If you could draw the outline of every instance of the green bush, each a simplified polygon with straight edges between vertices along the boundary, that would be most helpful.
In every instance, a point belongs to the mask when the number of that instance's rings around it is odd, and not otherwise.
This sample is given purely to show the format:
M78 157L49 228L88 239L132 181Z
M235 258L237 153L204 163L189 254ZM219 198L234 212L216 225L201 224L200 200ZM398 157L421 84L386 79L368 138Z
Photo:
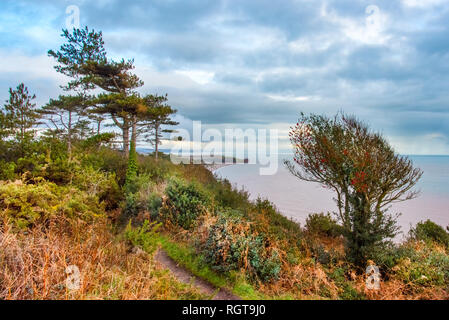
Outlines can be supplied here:
M136 147L134 142L131 142L130 153L129 152L128 164L126 174L125 184L124 186L125 194L128 194L137 192L138 188L137 183L136 185L136 180L138 168L137 161L137 155L135 147Z
M148 175L142 174L135 177L133 182L136 192L126 194L124 209L124 213L127 217L135 216L140 212L146 211L150 213L151 218L154 219L158 216L159 210L162 205L162 199L158 193L154 191L155 184L151 181L151 177Z
M220 217L216 224L212 225L209 231L209 235L202 249L206 262L212 266L215 270L223 272L244 269L248 271L250 275L256 276L263 281L268 281L278 279L281 269L281 263L279 254L275 248L269 249L269 242L261 235L257 235L252 231L249 223L238 218L228 215Z
M106 172L95 169L89 165L84 167L77 167L76 171L72 175L72 184L82 191L86 191L89 195L98 197L100 202L104 201L107 210L111 210L117 208L123 197L123 195L117 183L115 173Z
M16 169L16 164L13 162L8 162L1 160L0 161L0 180L13 180L18 177L17 176L15 173Z
M155 222L151 223L146 219L141 227L134 228L131 226L131 222L129 222L125 230L125 238L129 241L135 246L141 247L144 251L151 254L157 249L159 241L158 230L160 228L160 224L156 224Z
M419 240L428 241L434 241L444 245L449 246L449 233L444 230L444 228L433 222L429 220L424 221L426 222L419 222L414 228L410 230L410 236L415 239Z
M300 246L303 239L303 231L298 223L286 217L279 213L270 201L258 198L253 206L253 210L257 213L255 217L250 217L250 219L256 222L255 227L261 232L268 234L271 238L279 240L287 240L289 248L296 246Z
M126 159L121 152L104 147L100 147L96 152L86 154L82 157L81 162L81 167L91 167L95 169L115 174L117 182L119 186L123 186L125 182L126 177L126 173L128 164Z
M41 181L34 184L24 184L20 181L14 182L0 182L0 215L5 218L11 220L13 224L19 228L26 228L45 221L57 215L63 215L72 218L79 218L85 220L90 220L95 217L100 216L104 214L104 204L98 201L98 197L79 190L75 188L58 186L53 183L45 181Z
M414 243L413 242L405 245L408 249L406 254L393 269L395 277L407 283L411 282L412 283L425 286L446 286L449 282L449 257L447 254L436 249L433 244L429 243L423 247L413 247Z
M150 177L152 181L157 182L161 182L165 180L170 174L173 174L179 169L172 163L168 159L160 158L157 162L154 157L150 155L142 156L144 155L139 155L138 160L139 174L143 174Z
M347 266L336 267L332 272L328 273L329 278L333 280L338 287L341 288L339 295L340 299L345 300L364 300L365 296L361 293L356 290L346 278L345 275L348 271Z
M326 236L330 237L334 237L338 236L342 234L341 228L338 224L336 220L332 218L330 214L318 213L314 213L316 214L311 214L307 217L305 227L306 231L310 233L310 234Z
M230 182L226 180L216 181L207 185L207 187L212 193L217 204L223 208L229 208L243 210L250 205L249 199L249 193L244 190L238 190L232 186Z
M196 182L187 183L179 179L173 178L170 181L166 188L165 192L167 197L165 205L161 210L161 214L164 219L168 219L185 229L190 229L196 222L197 218L205 213L210 205L210 198L201 188Z

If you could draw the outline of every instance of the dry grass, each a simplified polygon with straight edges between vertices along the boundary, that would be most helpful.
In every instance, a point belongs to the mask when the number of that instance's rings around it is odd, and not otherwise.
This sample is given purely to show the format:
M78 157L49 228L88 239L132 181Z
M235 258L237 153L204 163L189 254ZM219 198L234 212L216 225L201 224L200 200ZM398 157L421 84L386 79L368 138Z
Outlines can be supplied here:
M204 298L196 289L191 286L182 284L176 281L173 276L156 264L151 257L138 250L134 251L123 241L118 241L110 231L108 221L104 218L93 224L87 224L81 221L65 220L60 218L52 220L47 227L40 226L27 231L18 233L14 231L9 223L0 221L0 282L0 299L189 299ZM65 285L67 277L65 270L68 265L75 265L79 268L81 275L81 285L78 291L70 291Z

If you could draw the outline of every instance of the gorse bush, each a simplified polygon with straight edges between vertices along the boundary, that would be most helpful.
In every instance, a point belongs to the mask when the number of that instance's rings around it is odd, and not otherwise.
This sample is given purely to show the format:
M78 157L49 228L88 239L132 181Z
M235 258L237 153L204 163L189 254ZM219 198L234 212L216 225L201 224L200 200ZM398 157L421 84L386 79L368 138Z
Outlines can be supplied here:
M165 159L162 156L157 162L154 157L155 156L149 155L144 156L140 154L137 159L138 161L138 170L139 174L149 176L153 182L159 183L164 181L169 175L174 173L179 170L176 165L167 159Z
M397 265L393 269L394 273L392 276L410 284L426 286L443 286L449 284L449 256L437 248L432 244L421 244L412 242L405 245L406 253L399 261Z
M229 208L243 210L248 207L250 203L248 199L250 194L244 190L238 190L232 186L228 180L225 179L220 181L216 181L208 185L208 189L213 193L214 199L217 203L217 204L223 208Z
M134 228L131 225L131 220L128 224L125 230L125 238L129 241L135 246L141 247L144 251L151 254L157 249L158 245L158 229L160 228L160 224L154 223L156 222L151 223L146 219L140 227Z
M300 246L303 238L303 231L298 223L292 220L291 220L279 213L270 201L258 198L251 208L252 212L247 218L253 221L256 229L260 232L269 235L272 239L281 240L288 243L287 248L290 248Z
M106 204L106 210L111 210L117 208L123 196L116 180L115 173L106 172L97 170L90 166L83 167L78 167L72 176L72 185L78 188L79 190L87 192L89 195L98 197L98 199Z
M81 160L81 167L87 167L91 166L95 169L100 170L107 172L114 173L116 177L117 183L122 187L125 183L127 167L127 161L121 152L104 147L99 147L101 148L94 153L90 153L84 154Z
M127 194L125 199L124 212L125 216L129 217L134 216L141 212L149 212L151 219L156 219L158 215L160 207L162 206L162 199L160 195L155 191L155 185L149 175L142 174L135 177L133 184L136 192Z
M274 248L270 248L269 243L262 235L259 235L252 230L249 222L227 215L229 216L221 216L215 224L210 227L207 240L203 245L203 252L206 262L211 265L215 269L222 272L244 269L250 274L259 278L263 281L268 281L277 279L281 270L281 263L278 251Z
M172 178L164 191L167 197L165 202L161 210L161 218L170 220L173 223L180 226L185 229L190 229L195 224L198 217L206 213L208 208L210 205L210 198L206 193L197 183L193 182L188 183L178 179Z
M424 221L426 222L420 222L412 229L411 229L409 233L411 237L418 240L429 241L434 241L444 245L449 246L449 233L444 230L444 228L433 222L429 220Z
M312 234L321 235L323 236L334 237L338 236L342 234L342 228L338 224L336 220L332 218L330 214L318 213L310 214L306 219L305 227L306 231Z
M14 180L17 176L15 172L16 170L16 164L13 162L8 162L1 160L0 161L0 180Z
M104 209L104 204L98 201L98 197L79 190L75 188L57 186L56 184L50 182L42 181L32 184L25 184L20 181L14 182L0 182L0 215L9 220L18 228L23 228L30 227L37 223L42 223L51 218L58 215L63 215L72 218L79 218L85 220L90 220L95 217L103 215Z

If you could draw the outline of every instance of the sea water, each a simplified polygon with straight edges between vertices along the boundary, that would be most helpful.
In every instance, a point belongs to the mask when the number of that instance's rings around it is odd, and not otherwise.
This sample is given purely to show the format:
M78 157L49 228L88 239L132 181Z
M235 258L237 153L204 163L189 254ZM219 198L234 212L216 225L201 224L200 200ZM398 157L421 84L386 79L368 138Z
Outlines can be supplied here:
M292 158L292 155L284 154L279 156L279 167L276 174L269 176L263 176L259 174L260 165L240 164L223 167L214 172L219 177L226 178L238 188L242 188L249 192L251 200L260 197L271 200L282 214L303 224L310 213L329 212L335 212L337 208L334 199L336 194L318 184L303 181L292 175L284 166L282 160ZM421 168L424 173L414 190L420 190L419 196L414 199L392 205L388 212L401 214L398 219L398 223L401 228L402 234L398 237L403 238L412 226L421 221L429 219L445 227L449 225L449 156L409 156L415 167Z

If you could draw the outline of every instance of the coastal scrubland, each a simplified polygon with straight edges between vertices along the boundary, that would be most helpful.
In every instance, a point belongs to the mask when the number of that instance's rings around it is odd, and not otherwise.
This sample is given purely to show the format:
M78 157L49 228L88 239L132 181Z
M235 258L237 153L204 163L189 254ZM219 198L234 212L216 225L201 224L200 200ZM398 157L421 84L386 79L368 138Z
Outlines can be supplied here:
M249 201L248 192L234 188L228 181L218 179L202 165L173 165L166 156L141 155L137 156L137 173L132 190L125 193L127 162L122 153L102 143L92 149L81 142L74 145L77 156L69 161L62 141L46 140L34 143L37 151L31 156L15 162L3 162L0 189L0 299L210 299L191 285L181 283L153 259L157 249L164 250L174 260L193 274L220 288L225 288L242 299L447 299L449 278L449 234L431 221L424 221L413 228L406 243L392 245L380 254L374 263L381 269L381 290L367 290L365 273L346 260L341 228L331 214L312 213L303 226L282 216L268 200ZM68 290L66 269L70 264L80 269L81 285L78 290Z

